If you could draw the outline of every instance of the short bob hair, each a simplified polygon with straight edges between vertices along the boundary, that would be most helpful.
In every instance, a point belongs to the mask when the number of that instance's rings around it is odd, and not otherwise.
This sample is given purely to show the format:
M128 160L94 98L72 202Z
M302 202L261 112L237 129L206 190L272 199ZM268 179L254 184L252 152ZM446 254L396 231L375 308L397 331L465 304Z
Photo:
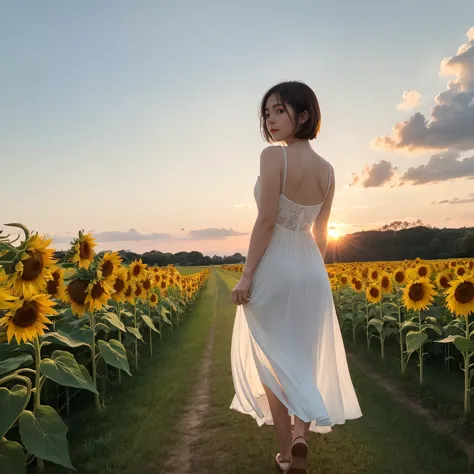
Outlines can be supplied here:
M303 83L298 81L287 81L275 85L266 92L261 102L260 109L260 127L263 138L269 143L275 143L266 125L265 112L266 102L271 95L275 94L285 109L288 114L287 104L291 106L295 113L295 118L299 117L302 112L307 111L309 115L307 121L298 127L297 122L294 125L293 136L297 138L310 140L315 139L319 132L321 123L321 114L318 100L314 92L310 87Z

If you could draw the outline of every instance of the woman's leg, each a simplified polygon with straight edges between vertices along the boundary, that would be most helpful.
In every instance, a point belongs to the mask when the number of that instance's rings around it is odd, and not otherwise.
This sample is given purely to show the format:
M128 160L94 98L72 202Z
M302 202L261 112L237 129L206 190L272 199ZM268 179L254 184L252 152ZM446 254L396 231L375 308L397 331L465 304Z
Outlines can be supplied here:
M294 428L293 439L299 436L303 436L307 441L308 438L310 426L311 422L304 422L299 418L295 415L295 424Z
M265 384L263 384L268 400L276 431L277 440L280 447L280 459L291 459L291 445L292 441L291 432L291 418L288 413L288 410L285 406Z

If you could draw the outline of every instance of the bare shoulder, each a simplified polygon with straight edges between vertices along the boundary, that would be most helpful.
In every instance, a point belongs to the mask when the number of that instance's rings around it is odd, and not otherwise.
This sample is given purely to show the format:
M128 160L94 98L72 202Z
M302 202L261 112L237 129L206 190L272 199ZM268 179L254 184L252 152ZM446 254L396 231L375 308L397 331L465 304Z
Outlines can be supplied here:
M281 158L282 154L281 147L272 145L265 147L262 151L260 155L260 161L262 166L270 168L279 168L280 164L279 158Z

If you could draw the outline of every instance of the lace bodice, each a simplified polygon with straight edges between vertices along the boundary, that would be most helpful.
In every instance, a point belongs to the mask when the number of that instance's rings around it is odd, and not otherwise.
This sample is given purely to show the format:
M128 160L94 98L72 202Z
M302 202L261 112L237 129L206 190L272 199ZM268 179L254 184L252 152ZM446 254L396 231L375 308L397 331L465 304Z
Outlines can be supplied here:
M329 164L329 180L326 194L323 200L320 204L309 206L299 204L287 198L284 194L286 181L287 161L286 148L282 147L284 155L284 170L283 191L279 196L279 200L276 223L281 226L289 230L297 232L310 230L321 209L330 187L331 177L331 167ZM260 198L260 177L258 177L254 187L254 196L258 207Z

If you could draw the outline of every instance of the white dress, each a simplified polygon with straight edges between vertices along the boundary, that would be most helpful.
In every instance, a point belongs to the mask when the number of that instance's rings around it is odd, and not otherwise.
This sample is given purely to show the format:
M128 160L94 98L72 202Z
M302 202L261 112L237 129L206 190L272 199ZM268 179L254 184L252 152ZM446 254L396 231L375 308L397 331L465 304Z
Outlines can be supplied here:
M311 234L311 229L323 203L311 206L297 204L284 196L287 166L286 148L282 146L284 158L283 191L280 195L277 219L271 240L254 274L249 303L237 307L231 345L231 366L235 393L230 408L253 417L260 427L264 424L273 425L273 420L262 382L267 385L288 409L294 424L294 415L307 422L311 421L310 430L321 433L330 432L332 426L362 416L348 368L345 351L328 277L320 251ZM258 206L260 193L260 182L258 178L253 191ZM329 184L331 181L331 165L329 165Z

